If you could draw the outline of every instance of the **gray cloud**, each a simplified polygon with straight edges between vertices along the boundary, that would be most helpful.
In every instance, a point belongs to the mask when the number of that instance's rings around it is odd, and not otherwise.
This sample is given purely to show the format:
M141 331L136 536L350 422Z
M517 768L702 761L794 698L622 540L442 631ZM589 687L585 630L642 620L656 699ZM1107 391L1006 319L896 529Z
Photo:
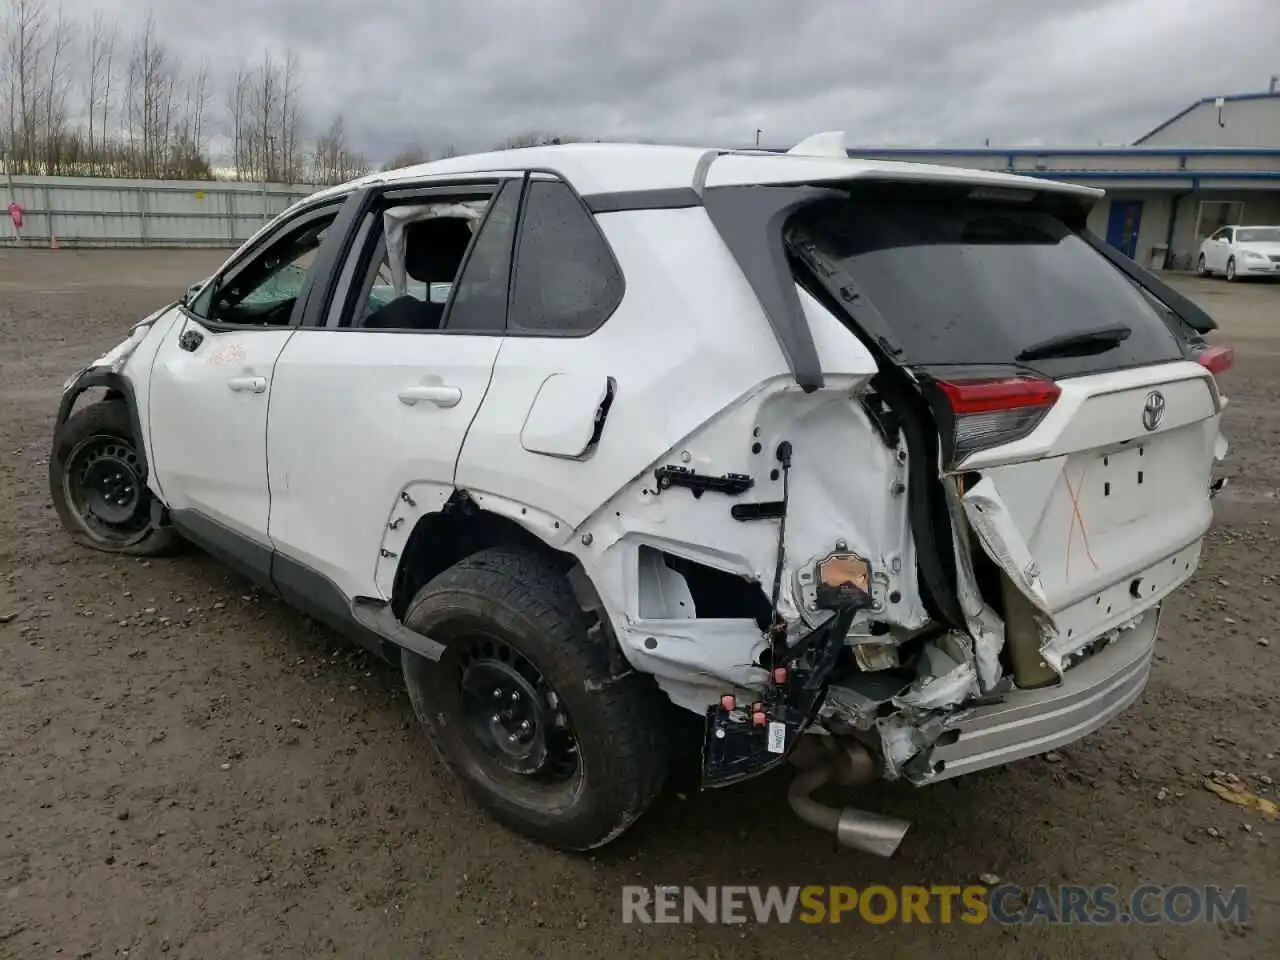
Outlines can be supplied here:
M881 145L1090 144L1128 142L1199 97L1265 89L1270 75L1280 71L1280 5L1273 0L1081 0L1069 4L1021 0L807 0L467 0L387 0L374 6L330 0L260 4L254 0L171 0L154 15L173 53L194 63L207 56L215 75L229 75L238 63L290 48L299 56L308 120L317 128L342 111L355 144L380 160L409 145L482 149L510 135L536 130L590 138L748 144L759 127L768 145L787 145L816 130L845 129L851 144ZM63 0L68 14L87 21L92 11L119 4L119 24L126 30L142 17L130 0Z

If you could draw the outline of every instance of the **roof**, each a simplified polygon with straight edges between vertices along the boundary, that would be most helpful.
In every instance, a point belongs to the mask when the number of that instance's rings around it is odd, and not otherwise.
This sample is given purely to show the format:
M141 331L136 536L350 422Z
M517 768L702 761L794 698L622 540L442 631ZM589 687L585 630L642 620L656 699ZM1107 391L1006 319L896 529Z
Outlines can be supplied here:
M1226 102L1233 102L1264 99L1280 99L1280 91L1228 95L1217 97L1208 97L1198 100L1166 120L1136 140L1133 145L1138 146L1148 139L1201 106L1214 104L1220 99Z
M561 176L585 196L605 194L682 190L736 184L817 182L860 178L961 183L990 186L1033 187L1093 198L1101 191L1073 184L1048 182L1001 172L902 161L792 155L718 148L621 143L578 143L522 148L455 157L376 174L324 191L324 195L337 194L365 184L401 182L442 175L465 175L543 171Z

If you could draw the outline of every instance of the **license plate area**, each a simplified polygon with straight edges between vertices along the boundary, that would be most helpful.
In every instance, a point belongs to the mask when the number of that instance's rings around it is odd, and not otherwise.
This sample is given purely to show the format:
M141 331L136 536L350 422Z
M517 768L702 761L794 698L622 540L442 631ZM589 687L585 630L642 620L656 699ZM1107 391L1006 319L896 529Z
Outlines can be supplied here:
M1086 491L1091 524L1099 524L1103 529L1147 518L1158 510L1162 494L1158 458L1147 443L1134 443L1109 452L1095 455L1088 466Z

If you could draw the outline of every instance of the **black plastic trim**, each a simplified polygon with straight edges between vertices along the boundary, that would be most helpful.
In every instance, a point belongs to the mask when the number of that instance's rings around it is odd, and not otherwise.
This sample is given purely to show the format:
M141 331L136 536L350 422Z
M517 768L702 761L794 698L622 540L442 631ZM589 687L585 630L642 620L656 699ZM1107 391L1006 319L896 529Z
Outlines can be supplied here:
M172 524L186 539L299 611L341 633L391 663L397 663L398 649L403 647L437 661L445 648L427 638L419 635L396 621L385 601L362 597L350 598L331 580L323 574L196 511L189 509L169 512Z
M78 397L87 390L100 387L119 393L125 402L141 465L140 480L146 481L149 469L145 440L138 411L136 399L131 383L124 375L107 369L97 369L90 367L80 372L72 384L62 395L56 415L54 430L54 441L56 446L58 433L66 422Z
M649 210L682 209L702 206L702 198L691 188L665 188L659 189L622 191L593 194L582 196L587 208L594 214Z
M342 267L360 231L361 221L374 204L377 191L370 185L350 194L329 229L329 234L321 245L315 261L300 292L293 317L293 325L324 329L331 299L341 279Z
M170 510L170 522L185 538L228 566L238 571L261 587L273 593L277 592L271 578L272 548L256 541L195 510Z
M740 266L764 310L792 374L798 384L807 392L823 388L825 383L816 347L796 289L783 234L785 220L799 207L818 200L844 196L839 191L804 185L781 186L732 186L707 188L703 196L703 203L713 223Z

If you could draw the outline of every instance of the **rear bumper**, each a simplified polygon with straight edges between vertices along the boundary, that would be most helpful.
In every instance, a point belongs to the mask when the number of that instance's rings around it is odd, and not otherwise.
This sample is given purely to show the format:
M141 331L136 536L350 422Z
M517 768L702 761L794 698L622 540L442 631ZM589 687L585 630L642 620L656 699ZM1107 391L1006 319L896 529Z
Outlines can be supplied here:
M1149 610L1134 628L1124 631L1116 641L1066 672L1060 685L1040 690L1014 691L999 703L963 711L948 723L936 744L910 765L918 774L906 773L916 783L936 782L1039 754L1075 741L1110 721L1140 696L1149 678L1159 618L1159 607Z

